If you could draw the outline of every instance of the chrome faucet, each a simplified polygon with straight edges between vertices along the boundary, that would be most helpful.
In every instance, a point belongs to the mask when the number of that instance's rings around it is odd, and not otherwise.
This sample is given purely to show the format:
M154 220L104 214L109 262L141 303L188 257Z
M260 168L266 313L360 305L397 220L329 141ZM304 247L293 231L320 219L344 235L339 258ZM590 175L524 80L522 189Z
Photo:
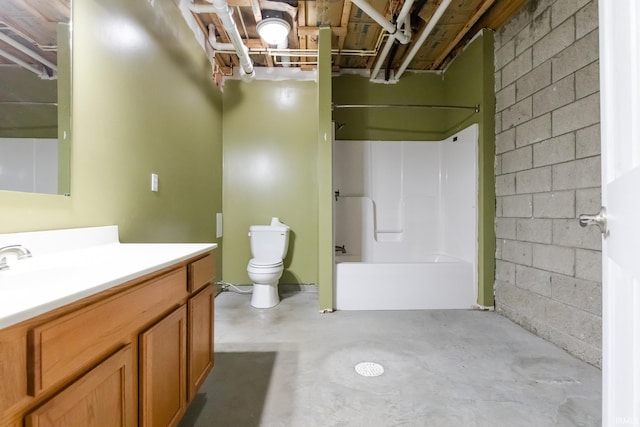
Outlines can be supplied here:
M21 245L8 245L0 248L0 270L9 269L9 265L7 262L6 254L12 254L16 255L18 259L28 258L32 256L31 252L28 249Z
M336 245L335 247L335 251L337 252L341 252L342 254L346 254L346 252L345 245L340 246Z

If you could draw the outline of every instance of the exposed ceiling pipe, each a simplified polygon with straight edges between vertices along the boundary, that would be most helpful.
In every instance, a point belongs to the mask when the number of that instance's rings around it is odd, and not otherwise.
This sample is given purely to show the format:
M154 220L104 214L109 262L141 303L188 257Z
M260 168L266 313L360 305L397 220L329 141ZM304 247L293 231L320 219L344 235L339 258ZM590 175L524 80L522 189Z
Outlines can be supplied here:
M249 81L255 77L255 73L252 60L249 56L249 51L242 39L234 20L232 16L232 11L225 0L213 0L212 3L221 22L231 41L231 44L234 46L240 62L241 70L245 73L242 77L244 80Z
M215 7L211 4L198 4L190 2L188 4L189 9L193 12L197 14L213 13L217 13Z
M407 14L404 19L405 22L403 31L407 36L408 40L407 41L407 45L410 41L412 36L411 17L411 16Z
M441 4L440 4L424 29L412 47L409 53L399 68L395 76L396 82L404 72L426 40L429 35L451 2L451 0L443 0Z
M0 28L4 30L5 29L23 39L31 45L35 46L39 50L45 52L57 52L57 46L49 44L43 44L39 43L28 35L22 31L9 24L6 22L2 22Z
M208 40L212 48L217 51L232 51L236 49L232 43L224 43L218 42L215 33L215 28L214 24L208 24Z
M400 27L388 20L365 0L352 0L352 3L355 4L365 13L380 25L389 33L404 44L408 43L411 39L407 35L399 31ZM398 19L399 24L401 27L404 21L404 16L402 19ZM407 1L401 10L404 10L407 2L413 3L413 0L407 0ZM410 9L410 6L406 9Z
M282 55L281 58L282 66L285 67L290 67L291 63L291 57L288 55ZM277 49L288 49L288 38L285 38L281 43L277 45Z
M35 60L55 71L57 70L57 65L48 60L37 53L3 33L0 31L0 40L1 40Z
M396 31L389 36L386 43L371 72L370 76L370 80L375 80L389 53L396 40L403 44L409 43L411 36L411 27L408 20L409 13L414 2L414 0L406 0L397 18L395 26ZM398 32L404 24L404 32L400 33ZM398 33L403 35L402 37L398 37Z
M211 0L212 6L189 3L189 9L196 13L216 13L229 37L231 44L235 50L240 62L242 78L247 81L251 80L255 77L255 73L252 60L249 55L249 50L243 42L240 34L232 16L232 11L225 0Z
M39 77L44 80L48 80L55 79L55 76L48 75L44 69L39 69L17 57L5 51L0 49L0 56L4 57L25 69L34 73Z

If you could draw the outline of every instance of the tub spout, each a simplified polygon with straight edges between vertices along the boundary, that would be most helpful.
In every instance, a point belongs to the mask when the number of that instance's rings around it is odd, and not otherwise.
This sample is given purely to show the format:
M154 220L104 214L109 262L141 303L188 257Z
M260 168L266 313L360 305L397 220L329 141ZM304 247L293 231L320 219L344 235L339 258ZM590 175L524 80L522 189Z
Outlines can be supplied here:
M31 252L28 249L21 245L8 245L0 248L0 270L4 270L9 268L9 265L7 261L7 254L13 254L17 256L17 259L27 258L32 256Z
M342 254L346 254L346 252L345 245L340 246L336 245L335 247L335 251L337 252L341 252Z

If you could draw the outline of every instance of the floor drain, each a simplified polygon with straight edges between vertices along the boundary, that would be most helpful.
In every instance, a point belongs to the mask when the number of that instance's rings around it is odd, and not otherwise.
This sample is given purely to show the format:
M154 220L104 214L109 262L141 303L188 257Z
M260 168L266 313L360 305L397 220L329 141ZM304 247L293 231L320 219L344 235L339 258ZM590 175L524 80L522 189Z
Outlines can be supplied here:
M384 368L380 364L373 362L361 362L356 365L355 368L356 371L359 375L367 377L374 377L382 375L384 372Z

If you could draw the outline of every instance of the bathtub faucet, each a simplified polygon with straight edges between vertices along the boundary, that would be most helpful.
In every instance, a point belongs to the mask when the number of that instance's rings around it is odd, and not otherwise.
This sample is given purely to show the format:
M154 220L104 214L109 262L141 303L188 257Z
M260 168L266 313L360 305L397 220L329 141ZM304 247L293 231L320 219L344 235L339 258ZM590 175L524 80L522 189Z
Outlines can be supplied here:
M335 251L337 252L341 252L342 254L346 254L346 252L345 245L340 246L336 245L335 247Z

